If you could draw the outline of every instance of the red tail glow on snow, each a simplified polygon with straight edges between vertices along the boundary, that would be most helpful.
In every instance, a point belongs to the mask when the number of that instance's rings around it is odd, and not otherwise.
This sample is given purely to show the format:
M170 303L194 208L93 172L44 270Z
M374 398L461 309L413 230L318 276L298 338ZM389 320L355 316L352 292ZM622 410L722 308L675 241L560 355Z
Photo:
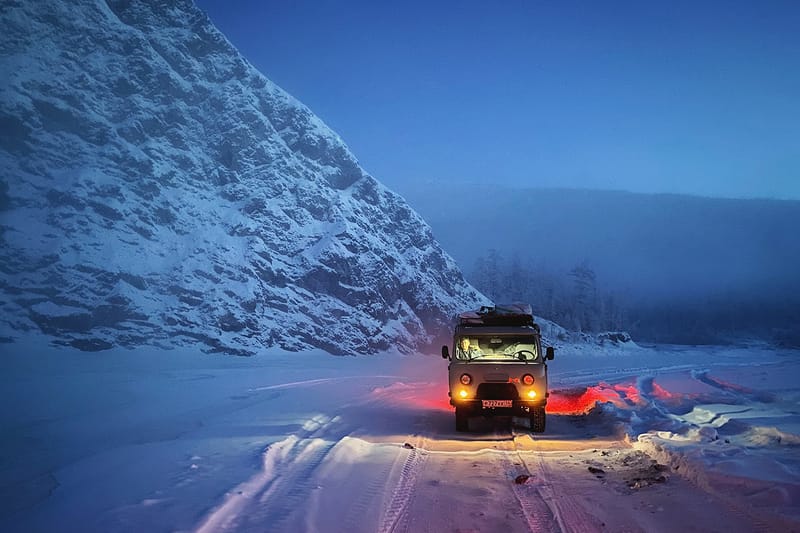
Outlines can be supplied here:
M397 382L384 387L377 387L373 390L372 394L412 409L421 411L428 410L442 410L447 411L452 410L447 393L447 386L436 383L423 383L417 382L410 384Z
M551 391L547 406L547 413L571 415L586 413L598 403L610 402L619 407L624 407L634 405L641 405L643 401L639 391L635 384L619 384L611 385L604 383L583 388L559 390Z
M683 395L672 393L654 381L652 384L652 390L651 395L658 400L663 401L677 401L682 399Z

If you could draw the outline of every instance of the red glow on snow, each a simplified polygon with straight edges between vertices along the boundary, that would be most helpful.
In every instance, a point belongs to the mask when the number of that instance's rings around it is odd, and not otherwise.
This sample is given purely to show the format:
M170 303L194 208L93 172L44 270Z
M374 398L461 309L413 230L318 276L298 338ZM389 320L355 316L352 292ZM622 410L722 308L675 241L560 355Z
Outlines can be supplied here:
M669 391L654 381L653 380L652 387L652 396L657 399L661 401L677 401L682 399L682 395L669 392Z
M708 375L705 377L711 382L715 384L720 388L745 394L749 394L753 393L753 390L747 387L728 381L715 377Z
M635 384L626 385L622 384L615 384L613 388L620 396L622 400L627 400L629 404L632 403L636 405L641 405L646 402L642 400L640 392Z
M601 383L600 385L587 387L583 389L560 390L551 392L547 405L547 412L555 414L583 414L588 412L598 402L602 403L609 402L617 403L620 399L619 394L607 385Z
M374 388L372 393L375 398L395 404L400 405L416 410L443 410L448 411L452 410L447 393L447 386L435 383L415 383L409 384L397 382L387 386Z

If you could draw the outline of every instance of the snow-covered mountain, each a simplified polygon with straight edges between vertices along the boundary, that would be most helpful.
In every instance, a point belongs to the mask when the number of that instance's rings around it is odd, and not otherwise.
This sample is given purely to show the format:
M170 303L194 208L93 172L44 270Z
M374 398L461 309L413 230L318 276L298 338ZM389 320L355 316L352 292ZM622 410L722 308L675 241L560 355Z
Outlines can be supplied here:
M0 9L0 248L2 326L7 341L23 330L41 330L62 343L85 349L151 344L203 343L206 350L248 354L265 345L297 350L313 346L337 353L369 353L395 345L409 351L429 340L455 312L485 303L434 239L428 226L404 201L365 172L342 141L308 109L255 70L189 0L24 2L11 0Z

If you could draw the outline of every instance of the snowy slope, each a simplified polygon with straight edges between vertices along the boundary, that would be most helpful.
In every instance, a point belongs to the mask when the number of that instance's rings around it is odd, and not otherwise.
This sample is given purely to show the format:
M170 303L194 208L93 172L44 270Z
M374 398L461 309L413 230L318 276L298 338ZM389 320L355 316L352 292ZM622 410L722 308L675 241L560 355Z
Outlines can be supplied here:
M485 303L434 239L429 228L405 202L364 171L339 137L306 108L255 70L214 27L206 16L188 0L153 2L84 0L55 2L5 2L0 14L0 203L1 325L7 340L22 330L39 330L79 349L94 350L119 345L203 343L210 352L251 353L265 345L294 350L315 346L336 353L369 353L397 344L406 351L420 345L457 311Z

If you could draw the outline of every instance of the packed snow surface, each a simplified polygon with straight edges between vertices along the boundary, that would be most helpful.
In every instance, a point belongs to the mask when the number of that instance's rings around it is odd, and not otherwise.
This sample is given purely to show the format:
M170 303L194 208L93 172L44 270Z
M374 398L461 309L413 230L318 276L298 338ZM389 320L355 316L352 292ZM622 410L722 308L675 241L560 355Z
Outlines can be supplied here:
M546 433L532 435L522 420L471 419L470 433L455 433L453 410L447 403L446 362L435 356L386 353L371 357L335 357L319 352L264 352L248 359L196 354L191 351L125 350L91 353L30 343L4 344L1 377L0 530L5 531L396 531L791 531L800 529L800 386L800 354L761 346L732 348L657 346L598 350L588 345L561 346L550 364L551 390Z

